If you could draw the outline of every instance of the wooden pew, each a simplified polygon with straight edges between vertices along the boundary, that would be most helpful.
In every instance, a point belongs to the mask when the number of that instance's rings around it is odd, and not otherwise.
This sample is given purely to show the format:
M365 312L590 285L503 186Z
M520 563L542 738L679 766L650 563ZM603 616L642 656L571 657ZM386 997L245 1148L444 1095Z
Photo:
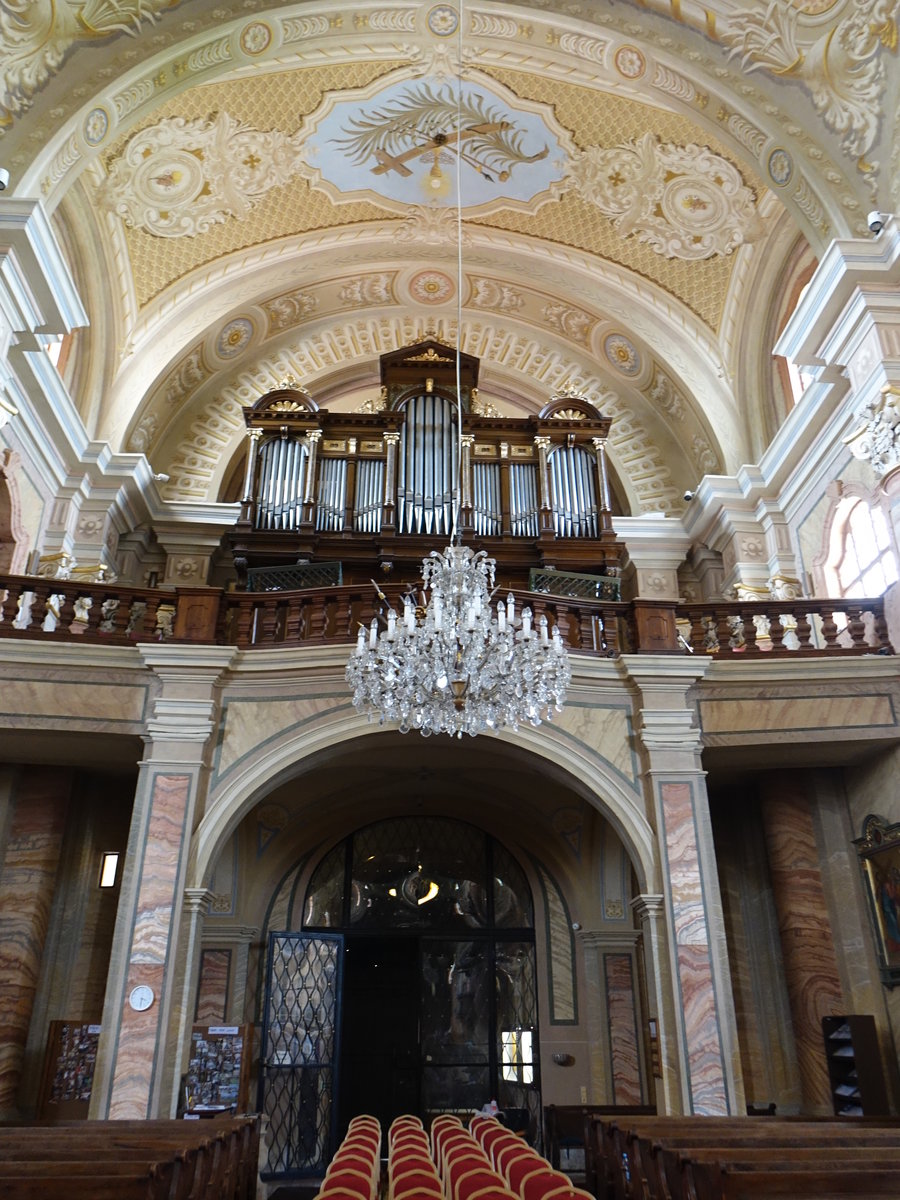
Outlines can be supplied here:
M798 1197L820 1197L826 1184L838 1195L865 1193L856 1180L878 1170L881 1174L877 1182L888 1190L900 1180L900 1122L891 1119L837 1119L805 1120L695 1117L691 1118L633 1118L622 1123L595 1121L591 1131L602 1166L600 1195L629 1200L730 1200L737 1195L764 1196L773 1176L779 1179L775 1195L794 1191Z
M585 1189L597 1196L597 1162L590 1127L592 1119L622 1119L637 1116L655 1116L656 1108L652 1105L619 1106L615 1105L546 1105L544 1109L544 1147L546 1156L554 1169L560 1169L561 1149L564 1145L570 1147L583 1147L585 1158Z
M0 1195L34 1200L38 1197L57 1198L62 1192L60 1178L71 1179L78 1200L89 1200L91 1184L101 1193L119 1194L129 1200L255 1200L259 1146L259 1121L255 1116L192 1122L166 1120L89 1122L38 1126L0 1125Z

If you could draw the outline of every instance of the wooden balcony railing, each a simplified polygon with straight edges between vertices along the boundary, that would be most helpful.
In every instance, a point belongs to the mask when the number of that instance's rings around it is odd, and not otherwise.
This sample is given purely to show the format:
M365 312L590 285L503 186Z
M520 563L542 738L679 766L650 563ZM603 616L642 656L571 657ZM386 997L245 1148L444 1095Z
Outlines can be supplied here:
M391 606L401 612L401 586L383 583L381 599L371 584L258 593L228 592L213 588L143 589L124 585L0 575L0 637L50 641L126 644L148 641L218 644L252 648L353 642L359 629ZM515 590L519 611L527 605L559 630L570 649L611 657L624 653L705 653L724 659L800 656L841 656L891 652L882 599L716 602L676 605L663 601L602 602Z

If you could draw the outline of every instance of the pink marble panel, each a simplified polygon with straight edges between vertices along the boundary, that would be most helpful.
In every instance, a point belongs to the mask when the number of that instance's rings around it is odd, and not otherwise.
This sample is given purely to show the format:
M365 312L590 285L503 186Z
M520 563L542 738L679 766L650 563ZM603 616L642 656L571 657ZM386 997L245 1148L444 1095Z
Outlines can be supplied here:
M206 949L202 951L195 1018L197 1024L222 1024L226 1018L231 957L231 951L227 949Z
M634 1105L643 1103L638 1048L638 1039L632 958L626 954L604 954L613 1085L613 1102L618 1105Z
M154 778L133 930L122 1018L119 1030L109 1115L113 1119L142 1118L151 1115L148 1107L153 1078L167 952L174 905L179 901L176 892L191 779L188 775L159 775ZM155 993L155 1003L145 1012L134 1012L127 1001L131 991L137 984L149 984Z
M24 777L11 814L5 858L0 873L0 1082L0 1113L14 1111L21 1076L26 1042L36 991L61 851L69 798L69 782L65 774L57 770L35 770Z
M722 1045L716 1006L706 911L703 897L701 868L692 787L689 783L663 782L660 786L674 935L677 948L678 976L690 1079L691 1108L693 1112L706 1115L723 1115L729 1112L725 1086Z
M778 778L768 782L762 812L771 879L781 939L783 961L805 1107L812 1111L831 1112L831 1093L823 1044L821 1016L840 1014L845 1011L820 868L819 854L808 800L792 779Z

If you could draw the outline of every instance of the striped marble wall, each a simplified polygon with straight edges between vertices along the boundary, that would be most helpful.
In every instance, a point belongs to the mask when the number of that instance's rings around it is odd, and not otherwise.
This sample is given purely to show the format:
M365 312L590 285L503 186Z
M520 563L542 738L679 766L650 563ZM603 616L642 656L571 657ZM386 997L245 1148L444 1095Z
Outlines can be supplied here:
M665 859L669 877L670 914L676 947L679 997L682 1012L691 1111L702 1115L726 1115L729 1111L725 1082L722 1041L716 1005L708 924L692 784L662 781L658 783L664 836Z
M638 1032L636 1020L637 1000L634 977L634 964L630 954L607 953L603 956L610 1043L610 1059L612 1067L613 1101L616 1105L634 1105L643 1103L639 1054Z
M5 855L0 873L0 1082L0 1115L15 1113L27 1039L41 967L69 803L69 775L56 769L34 769L23 775L12 798Z
M780 935L805 1112L832 1113L831 1096L820 1018L845 1012L820 867L819 855L808 797L802 791L802 780L793 773L787 772L768 778L762 788L762 815Z
M140 878L124 996L125 1000L117 1042L109 1117L113 1119L142 1118L150 1116L149 1102L153 1086L161 1019L164 1007L161 1001L166 978L167 958L183 848L186 815L192 780L191 776L158 774L153 778ZM156 1000L145 1012L134 1011L127 1002L130 992L139 984L150 985Z
M231 962L231 949L204 949L201 954L201 958L195 1018L196 1024L221 1024L225 1022L228 1008L228 999Z

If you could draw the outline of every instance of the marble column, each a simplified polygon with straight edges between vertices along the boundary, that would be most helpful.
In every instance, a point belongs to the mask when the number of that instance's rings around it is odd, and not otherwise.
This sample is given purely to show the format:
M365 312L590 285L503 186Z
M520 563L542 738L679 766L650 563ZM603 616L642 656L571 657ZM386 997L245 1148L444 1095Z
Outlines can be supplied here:
M30 768L15 776L5 773L9 786L3 799L5 844L0 873L0 1030L0 1117L17 1117L17 1099L58 870L69 803L70 782L68 773L56 768Z
M627 671L640 693L640 740L645 762L644 779L658 835L662 892L665 899L667 964L657 961L653 971L671 979L676 1039L659 1023L666 1104L674 1101L674 1072L683 1112L718 1116L745 1112L736 1025L705 779L700 761L701 741L689 695L691 687L709 666L705 659L643 655L626 657Z
M142 644L139 648L146 665L155 673L161 685L147 727L146 748L139 774L108 979L90 1115L94 1118L131 1119L174 1115L177 1098L177 1071L190 1035L190 981L196 982L195 964L186 958L199 954L199 908L183 926L184 902L191 833L202 812L211 744L217 716L217 682L236 651L230 647ZM136 987L150 988L150 1005L135 1008L130 1001Z
M831 1093L820 1018L845 1012L815 833L809 800L795 771L767 777L761 787L761 811L796 1047L804 1112L826 1115L832 1114Z

